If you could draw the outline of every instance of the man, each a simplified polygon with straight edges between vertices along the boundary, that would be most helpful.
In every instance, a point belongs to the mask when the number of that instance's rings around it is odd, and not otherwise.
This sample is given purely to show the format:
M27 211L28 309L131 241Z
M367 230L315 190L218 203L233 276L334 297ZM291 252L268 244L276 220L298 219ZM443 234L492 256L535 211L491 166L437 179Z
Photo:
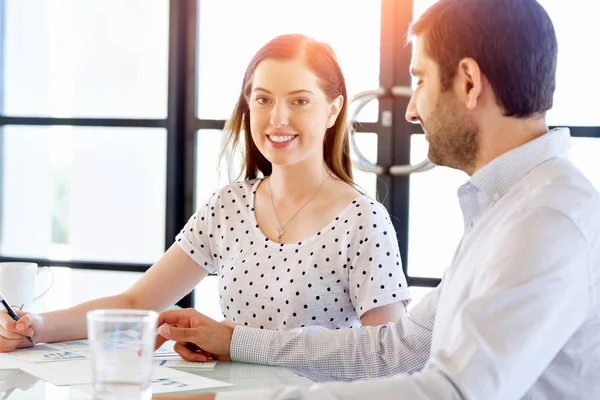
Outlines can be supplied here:
M185 359L204 359L209 352L213 357L302 368L315 373L334 371L330 377L348 380L396 375L390 378L349 383L319 383L309 389L287 388L263 391L218 393L217 399L521 399L600 399L600 195L565 156L570 146L569 131L561 129L548 132L544 114L552 107L557 59L557 44L553 25L544 9L534 0L440 0L411 25L410 36L414 47L411 72L419 81L405 115L409 121L422 123L429 146L430 161L466 172L471 177L458 191L466 231L440 286L419 303L408 320L386 326L317 333L318 327L298 332L272 332L217 323L192 310L172 311L161 314L160 342L171 338ZM203 352L191 352L180 342L195 342Z

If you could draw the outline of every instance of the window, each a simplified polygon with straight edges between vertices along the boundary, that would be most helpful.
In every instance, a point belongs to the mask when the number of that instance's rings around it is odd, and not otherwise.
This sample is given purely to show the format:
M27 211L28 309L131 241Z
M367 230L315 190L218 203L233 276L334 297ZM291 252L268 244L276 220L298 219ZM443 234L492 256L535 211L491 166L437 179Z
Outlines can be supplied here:
M43 258L63 260L82 260L151 263L161 255L165 246L165 196L166 135L164 129L128 128L8 126L4 128L4 175L3 206L1 254L5 256Z
M4 115L17 116L146 118L165 118L167 109L168 23L169 9L167 0L101 0L87 1L65 0L51 3L41 0L5 2L5 50L3 71Z
M56 265L142 270L151 264L164 252L166 244L166 224L173 217L167 201L168 114L169 21L170 5L169 0L96 0L83 2L66 0L50 4L39 0L26 2L3 2L0 6L0 43L0 217L0 259L25 259Z
M557 85L555 93L553 109L548 113L547 119L549 124L565 126L600 126L600 117L597 111L597 97L600 90L600 81L597 72L600 68L600 54L590 48L582 47L582 42L586 38L597 37L600 33L600 28L597 23L597 17L600 7L599 3L582 0L577 0L566 2L551 0L539 0L540 4L544 6L553 21L558 41L559 51L557 70Z

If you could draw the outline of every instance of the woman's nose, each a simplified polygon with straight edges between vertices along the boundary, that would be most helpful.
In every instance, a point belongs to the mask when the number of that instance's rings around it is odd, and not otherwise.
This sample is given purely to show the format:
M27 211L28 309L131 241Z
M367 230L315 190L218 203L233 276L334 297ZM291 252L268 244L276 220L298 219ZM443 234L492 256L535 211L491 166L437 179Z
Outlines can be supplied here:
M284 126L288 125L289 121L289 116L290 112L288 107L284 105L280 104L276 104L271 111L270 125L275 126Z

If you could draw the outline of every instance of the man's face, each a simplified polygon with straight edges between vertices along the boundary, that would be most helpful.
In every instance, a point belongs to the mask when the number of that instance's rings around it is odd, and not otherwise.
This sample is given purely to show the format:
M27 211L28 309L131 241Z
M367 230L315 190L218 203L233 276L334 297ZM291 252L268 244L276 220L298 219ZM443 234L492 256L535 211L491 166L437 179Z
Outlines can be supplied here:
M445 166L461 170L466 172L474 168L479 150L478 138L479 128L477 123L469 111L456 95L454 87L444 91L441 86L439 66L426 54L424 46L424 39L415 38L413 42L413 54L411 64L411 74L417 78L418 83L406 111L406 118L409 122L420 123L425 133L425 137L429 144L429 160L436 165Z

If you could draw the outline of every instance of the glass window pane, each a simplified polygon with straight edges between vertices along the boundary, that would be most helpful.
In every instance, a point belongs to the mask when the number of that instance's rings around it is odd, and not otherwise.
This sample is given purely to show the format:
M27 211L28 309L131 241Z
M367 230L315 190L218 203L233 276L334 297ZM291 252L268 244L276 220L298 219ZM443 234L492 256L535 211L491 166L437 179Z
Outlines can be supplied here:
M557 70L557 84L553 109L546 115L549 125L565 125L594 126L600 124L600 117L597 97L600 90L600 77L598 73L600 66L600 53L589 48L582 48L582 40L600 36L600 27L597 21L600 10L600 3L587 0L573 0L568 2L555 0L538 0L546 9L553 21L558 40L559 52Z
M158 118L166 118L168 64L168 27L169 9L167 0L98 0L90 1L64 0L58 1L31 0L6 2L4 86L4 108L0 113L16 116L85 117Z
M412 299L408 307L409 312L427 293L428 293L434 289L436 289L433 287L432 287L410 286L409 288Z
M8 126L3 129L3 153L1 157L0 171L3 175L1 222L2 234L0 253L5 256L45 258L52 259L152 263L163 253L165 246L166 176L166 131L162 129Z
M572 138L573 146L569 154L570 158L574 164L578 166L586 176L599 191L600 189L600 164L598 161L598 154L600 154L600 138Z
M218 164L223 134L221 130L204 129L197 131L196 138L196 153L195 158L196 162L195 177L195 209L205 204L211 194L221 187L229 183L227 165L226 161L222 163L220 169ZM232 174L233 178L237 177L239 169L232 168Z
M413 3L413 18L415 19L419 17L424 11L438 1L436 0L414 0Z
M456 194L458 187L467 181L468 177L465 173L445 167L436 167L429 171L410 175L409 219L408 269L409 276L432 277L441 277L444 271L449 265L463 232L462 215ZM427 156L428 146L424 136L413 134L411 138L411 163L415 164L423 160Z
M360 152L369 162L376 164L378 160L377 156L378 144L378 137L377 133L367 132L354 132L354 141ZM379 200L377 190L377 175L373 173L361 171L358 167L354 166L353 171L354 179L359 188L365 191L367 195L375 199ZM351 145L351 156L353 160L358 160L356 154ZM384 196L386 193L382 193Z
M221 0L217 1L200 1L199 11L198 82L198 114L201 119L228 119L238 97L245 69L251 58L260 47L278 35L288 33L301 33L330 44L336 53L345 76L350 97L360 91L379 87L380 35L381 1L343 0L307 0L300 2L293 2L274 0ZM371 105L360 114L360 121L377 121L377 107ZM242 27L242 33L231 34L232 27ZM248 15L252 15L252 24L248 23Z

